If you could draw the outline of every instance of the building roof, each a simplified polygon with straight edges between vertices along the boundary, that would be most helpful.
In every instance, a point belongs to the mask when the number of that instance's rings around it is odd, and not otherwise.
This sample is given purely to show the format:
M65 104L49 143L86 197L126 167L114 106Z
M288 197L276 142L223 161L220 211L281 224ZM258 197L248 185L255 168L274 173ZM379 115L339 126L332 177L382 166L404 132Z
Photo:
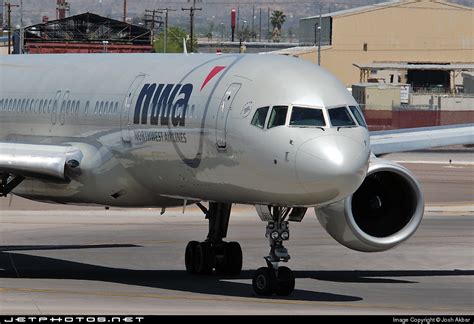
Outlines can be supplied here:
M393 0L391 1L383 2L375 4L358 7L352 8L350 9L337 11L324 14L321 16L322 18L327 17L336 17L349 15L361 13L376 10L399 6L409 3L414 1L406 0ZM447 5L461 9L474 10L474 8L469 7L456 4L441 0L429 0L440 4ZM306 17L299 20L314 19L319 18L319 14L314 16ZM427 0L420 0L423 1L429 1Z
M357 68L361 69L388 70L438 70L451 71L455 70L468 71L474 71L474 63L450 64L420 64L398 63L372 63L368 64L352 64Z
M115 43L142 44L150 44L150 38L151 32L146 28L130 24L91 13L88 12L68 17L64 19L55 20L31 26L25 28L25 40L32 42L44 41L51 42L89 42L100 43L103 41L109 41Z
M313 45L311 46L299 46L282 49L269 52L265 52L268 54L276 54L297 56L305 54L317 52L318 48L318 47ZM331 47L332 46L321 46L321 50L323 51Z
M396 5L399 5L403 3L403 1L395 0L392 1L384 2L371 5L364 6L343 10L327 13L322 15L322 18L326 17L330 17L341 16L357 13L369 11L382 8L384 7L388 7ZM300 19L302 20L319 18L319 14L314 16L307 17Z

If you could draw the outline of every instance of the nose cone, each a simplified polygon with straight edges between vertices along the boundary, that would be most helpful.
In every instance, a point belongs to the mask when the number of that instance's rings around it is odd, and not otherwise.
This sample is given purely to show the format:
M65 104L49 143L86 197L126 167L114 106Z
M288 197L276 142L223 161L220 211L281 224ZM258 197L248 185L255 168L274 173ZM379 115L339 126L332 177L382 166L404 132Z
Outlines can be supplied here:
M316 204L340 200L353 193L362 183L366 175L368 167L368 161L370 152L368 141L362 137L355 135L352 137L340 134L333 134L329 135L324 135L310 140L302 144L297 151L296 160L296 170L298 178L309 198L313 201L311 204Z

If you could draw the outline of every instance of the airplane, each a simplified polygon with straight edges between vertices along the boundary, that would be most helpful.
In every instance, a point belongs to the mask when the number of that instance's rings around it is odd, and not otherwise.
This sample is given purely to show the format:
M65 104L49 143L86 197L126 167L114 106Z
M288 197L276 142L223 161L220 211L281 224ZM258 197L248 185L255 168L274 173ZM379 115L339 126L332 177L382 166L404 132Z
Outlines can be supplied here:
M295 286L295 276L288 267L280 265L291 260L284 243L290 239L290 222L302 222L308 208L314 208L319 222L334 239L350 249L366 252L386 251L407 240L419 227L424 211L424 198L419 183L407 168L382 158L383 154L456 144L474 144L473 124L376 132L369 132L361 109L344 85L326 70L306 61L286 56L249 54L96 54L15 55L0 57L0 196L14 194L31 200L62 204L161 208L163 213L167 208L197 204L210 224L206 240L188 242L185 251L185 267L189 273L197 275L216 273L238 276L242 268L242 251L239 242L225 242L233 204L255 205L258 216L265 223L270 252L265 258L266 266L257 269L251 283L258 296L291 295Z

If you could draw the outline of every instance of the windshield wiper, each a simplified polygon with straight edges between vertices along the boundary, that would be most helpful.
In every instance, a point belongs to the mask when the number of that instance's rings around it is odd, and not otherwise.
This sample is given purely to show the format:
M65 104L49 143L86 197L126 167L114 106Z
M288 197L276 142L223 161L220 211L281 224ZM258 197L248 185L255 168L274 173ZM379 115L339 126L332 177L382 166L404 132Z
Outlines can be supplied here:
M298 125L300 126L295 126L293 127L306 128L317 128L322 130L325 131L325 128L321 126L310 126Z
M354 125L347 125L345 126L339 126L337 127L337 131L338 131L342 128L355 128L358 126Z

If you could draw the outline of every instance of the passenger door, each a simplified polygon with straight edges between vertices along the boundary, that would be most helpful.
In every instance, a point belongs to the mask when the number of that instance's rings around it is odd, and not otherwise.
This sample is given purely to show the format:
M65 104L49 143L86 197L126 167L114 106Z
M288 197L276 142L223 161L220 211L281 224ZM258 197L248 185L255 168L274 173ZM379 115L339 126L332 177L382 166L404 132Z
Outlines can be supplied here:
M232 109L232 103L235 97L241 86L241 83L234 83L229 86L222 99L217 113L216 122L216 144L219 151L225 151L227 146L226 138L228 117L231 109Z
M136 99L140 86L145 78L146 74L139 74L134 80L130 86L127 92L122 109L121 118L121 128L122 140L125 142L131 142L131 126L133 119L131 112L131 107L134 100Z

